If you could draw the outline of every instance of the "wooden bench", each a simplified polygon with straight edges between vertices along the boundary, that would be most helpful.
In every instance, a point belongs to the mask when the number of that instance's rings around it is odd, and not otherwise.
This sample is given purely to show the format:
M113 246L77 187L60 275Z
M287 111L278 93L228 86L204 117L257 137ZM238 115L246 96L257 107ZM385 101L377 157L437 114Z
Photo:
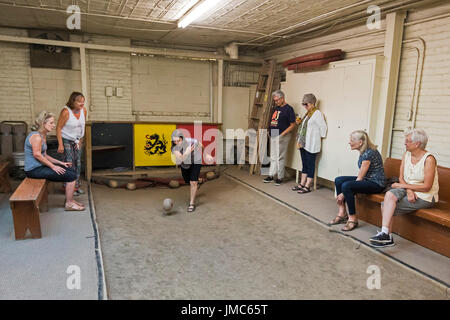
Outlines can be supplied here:
M15 239L18 240L24 239L27 229L29 229L33 238L41 238L40 214L40 210L44 211L48 211L48 198L47 181L44 179L37 179L25 178L10 198L10 205L12 210L15 234Z
M4 163L0 163L0 192L4 192L7 193L11 192L12 189L11 186L9 179L8 164L10 163L6 162L2 162Z
M450 168L438 166L439 192L439 201L436 207L429 209L420 209L413 213L397 215L393 218L393 232L405 238L448 257L450 257ZM384 200L384 194L374 194L370 195L358 194L356 197L356 209L358 213L358 218L371 224L376 225L381 227L382 222L381 207L380 203ZM384 165L385 173L387 178L398 177L401 163L400 159L386 158Z

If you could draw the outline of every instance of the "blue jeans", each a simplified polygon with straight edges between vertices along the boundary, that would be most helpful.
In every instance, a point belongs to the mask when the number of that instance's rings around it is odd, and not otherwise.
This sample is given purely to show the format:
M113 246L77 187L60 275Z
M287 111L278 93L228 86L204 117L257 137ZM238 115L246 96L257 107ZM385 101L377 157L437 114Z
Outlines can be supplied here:
M300 153L302 161L302 174L307 174L308 179L309 178L314 178L315 168L315 164L317 153L311 153L307 151L304 148L300 148Z
M345 201L348 207L348 214L352 215L356 214L355 205L355 193L361 193L366 194L381 193L385 187L379 185L374 182L366 180L356 181L357 177L355 176L340 176L335 179L336 195L343 193Z
M63 174L59 174L50 168L46 166L41 166L29 171L25 171L26 176L30 178L37 179L46 179L50 181L59 182L71 182L76 180L77 178L77 173L73 170L70 168L65 168L65 173Z

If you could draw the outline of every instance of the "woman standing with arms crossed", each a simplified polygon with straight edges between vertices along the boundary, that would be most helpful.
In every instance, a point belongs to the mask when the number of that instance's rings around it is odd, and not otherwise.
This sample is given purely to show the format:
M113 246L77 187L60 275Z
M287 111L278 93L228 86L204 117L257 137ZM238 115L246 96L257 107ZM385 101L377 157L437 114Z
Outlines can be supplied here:
M61 112L58 121L56 131L58 142L58 153L64 153L64 161L72 163L72 168L77 172L77 180L74 195L84 194L84 191L80 188L81 184L80 180L81 166L82 140L85 132L85 123L87 115L87 109L84 107L85 99L82 93L78 92L72 92L66 105Z

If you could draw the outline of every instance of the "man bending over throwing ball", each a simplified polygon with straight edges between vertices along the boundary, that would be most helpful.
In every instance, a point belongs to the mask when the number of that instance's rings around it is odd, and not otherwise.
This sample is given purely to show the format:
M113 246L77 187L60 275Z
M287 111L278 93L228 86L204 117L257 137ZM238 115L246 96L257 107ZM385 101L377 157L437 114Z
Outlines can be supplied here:
M196 139L184 137L183 133L179 130L175 130L172 134L172 153L175 157L177 165L180 165L183 178L185 182L190 184L190 202L187 211L192 213L195 209L195 198L198 188L198 183L202 162L202 151L205 147ZM213 163L213 157L206 153L205 158L206 163Z

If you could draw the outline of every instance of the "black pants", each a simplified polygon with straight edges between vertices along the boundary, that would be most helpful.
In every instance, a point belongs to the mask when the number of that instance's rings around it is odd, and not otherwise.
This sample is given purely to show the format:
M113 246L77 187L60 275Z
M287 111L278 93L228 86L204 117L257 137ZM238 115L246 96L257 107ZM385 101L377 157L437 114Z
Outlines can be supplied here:
M191 180L192 181L198 181L202 165L200 164L191 164L189 168L181 168L182 175L185 182L185 183L189 184Z

